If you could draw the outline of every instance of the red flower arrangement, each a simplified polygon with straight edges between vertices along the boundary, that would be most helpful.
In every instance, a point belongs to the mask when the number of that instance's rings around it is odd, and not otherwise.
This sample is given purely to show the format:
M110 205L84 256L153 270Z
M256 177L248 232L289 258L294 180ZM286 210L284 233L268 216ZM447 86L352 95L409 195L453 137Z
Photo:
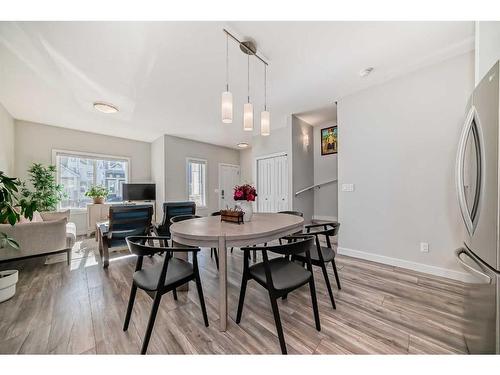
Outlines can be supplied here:
M242 200L251 201L255 201L256 195L257 197L256 189L252 186L248 184L246 184L239 186L235 186L234 191L234 199L235 201Z

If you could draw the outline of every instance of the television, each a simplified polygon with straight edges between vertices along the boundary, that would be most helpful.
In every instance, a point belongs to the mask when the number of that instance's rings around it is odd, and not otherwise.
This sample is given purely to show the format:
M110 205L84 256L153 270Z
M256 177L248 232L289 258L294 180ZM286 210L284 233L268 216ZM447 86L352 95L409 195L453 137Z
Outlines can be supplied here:
M156 191L154 183L123 183L122 187L123 189L123 201L148 201L155 200L156 196Z

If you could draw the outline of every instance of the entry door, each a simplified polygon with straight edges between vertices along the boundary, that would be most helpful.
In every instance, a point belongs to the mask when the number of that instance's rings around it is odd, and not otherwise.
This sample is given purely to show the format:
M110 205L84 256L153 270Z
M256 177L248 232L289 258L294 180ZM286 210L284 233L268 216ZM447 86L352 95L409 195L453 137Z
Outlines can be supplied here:
M236 165L223 164L219 164L219 209L234 208L235 204L233 197L233 192L235 186L240 184L240 167Z
M257 174L258 212L275 212L289 209L288 208L288 170L287 155L279 155L281 156L259 159L257 162Z

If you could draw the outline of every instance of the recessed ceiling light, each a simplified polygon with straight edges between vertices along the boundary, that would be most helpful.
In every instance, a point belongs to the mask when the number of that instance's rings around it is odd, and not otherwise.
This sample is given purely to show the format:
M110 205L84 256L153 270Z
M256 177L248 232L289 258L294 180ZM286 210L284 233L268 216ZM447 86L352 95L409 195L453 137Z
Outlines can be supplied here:
M373 67L369 67L365 69L364 69L359 72L359 74L361 77L365 77L369 75L369 74L373 72L374 68Z
M93 105L95 109L99 111L107 114L116 113L118 112L118 108L113 105L107 103L101 102L95 102Z
M238 147L243 149L249 147L249 144L244 142L241 142L237 144Z

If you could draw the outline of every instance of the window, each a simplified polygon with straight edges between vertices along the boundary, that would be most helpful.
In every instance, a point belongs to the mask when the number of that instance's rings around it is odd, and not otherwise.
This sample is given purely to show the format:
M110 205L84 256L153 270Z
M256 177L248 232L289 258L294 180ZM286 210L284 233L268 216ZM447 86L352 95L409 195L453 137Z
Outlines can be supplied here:
M195 159L187 159L187 174L188 196L188 201L194 201L198 207L206 207L206 169L207 163L205 160Z
M57 175L58 183L63 185L66 197L60 204L60 208L85 208L87 203L91 203L91 199L85 196L85 193L91 185L101 185L107 187L109 191L107 201L122 201L122 184L128 182L129 160L122 158L117 158L92 154L73 153L64 151L55 151L55 162L57 169Z

